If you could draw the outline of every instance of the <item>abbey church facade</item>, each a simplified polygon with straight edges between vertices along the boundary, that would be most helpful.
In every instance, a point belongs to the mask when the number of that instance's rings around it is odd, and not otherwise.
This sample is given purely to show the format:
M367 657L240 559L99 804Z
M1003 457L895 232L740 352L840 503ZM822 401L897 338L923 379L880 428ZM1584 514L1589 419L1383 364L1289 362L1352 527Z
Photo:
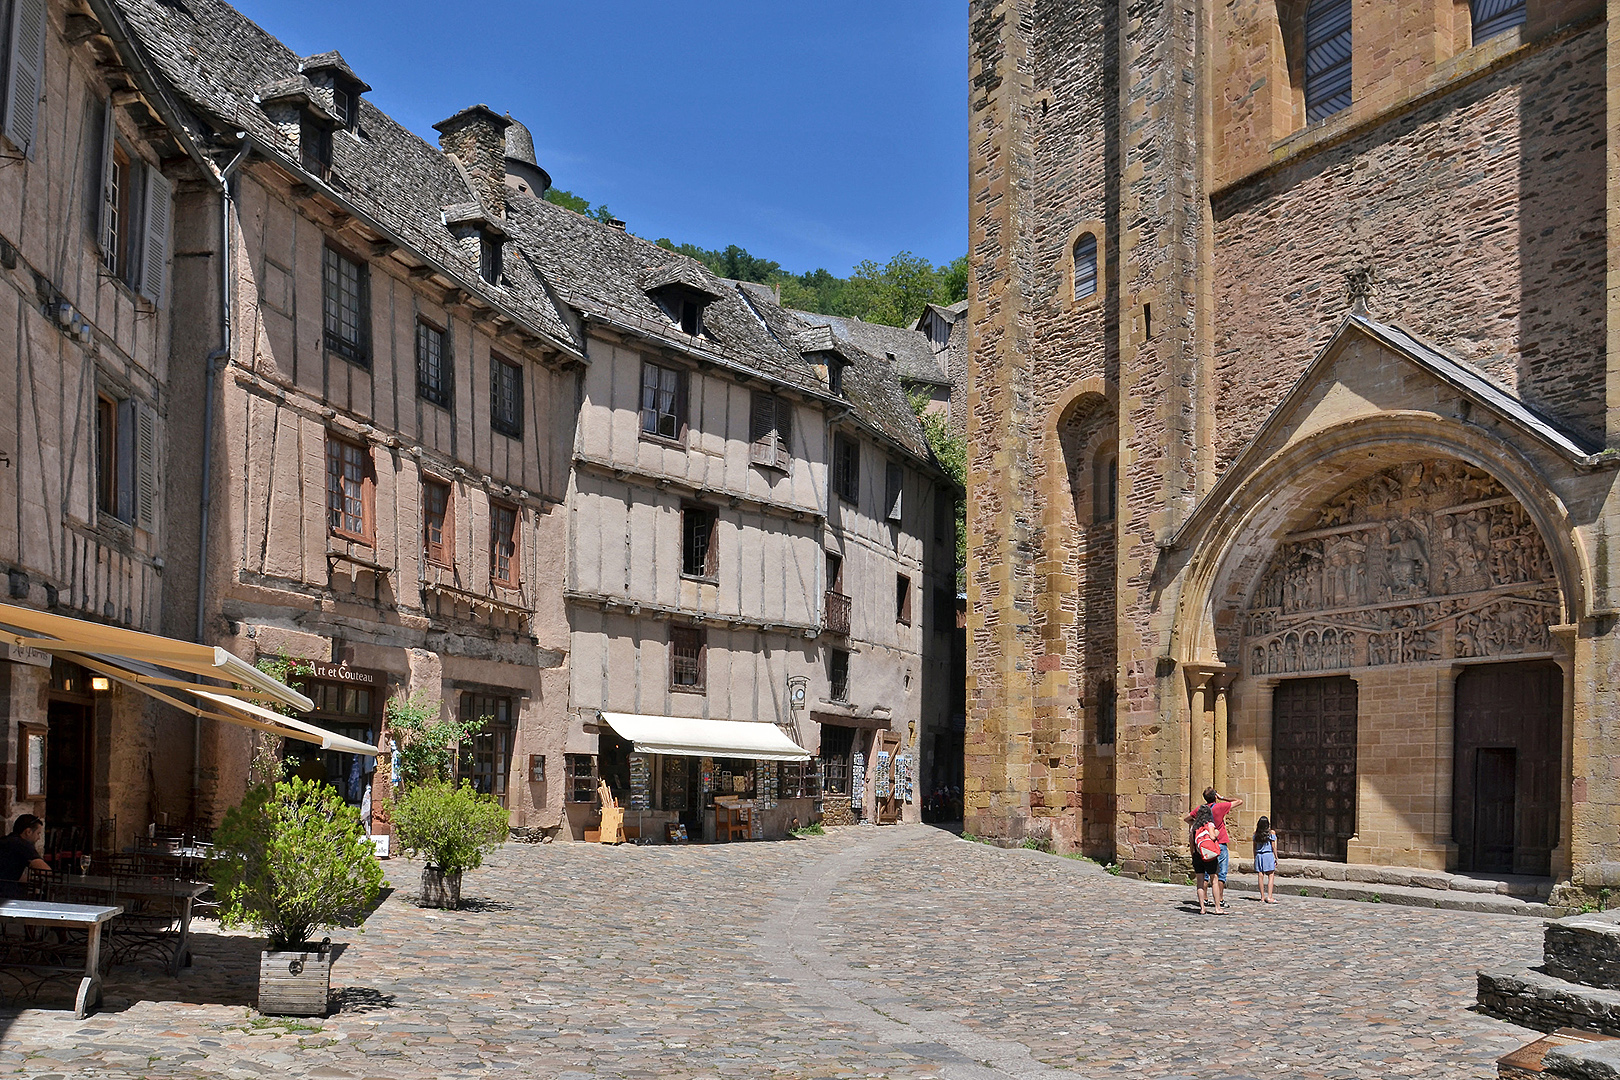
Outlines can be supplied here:
M972 6L969 585L966 828L977 835L1042 838L1142 873L1165 873L1186 856L1183 816L1208 785L1273 818L1286 854L1304 858L1607 882L1620 862L1620 734L1613 715L1619 682L1620 549L1613 540L1620 447L1620 308L1615 293L1620 181L1606 105L1620 89L1605 7L1552 0L1422 0L1413 6L1342 0L1157 0L1133 6L981 0Z

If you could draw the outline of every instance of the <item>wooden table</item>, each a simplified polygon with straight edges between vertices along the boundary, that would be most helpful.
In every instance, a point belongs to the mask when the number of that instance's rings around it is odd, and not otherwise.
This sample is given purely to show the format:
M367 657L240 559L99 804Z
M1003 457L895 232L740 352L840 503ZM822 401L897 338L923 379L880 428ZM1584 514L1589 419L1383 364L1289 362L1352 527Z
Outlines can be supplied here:
M175 947L168 966L170 975L177 975L189 960L189 927L196 898L211 888L211 884L157 876L142 875L134 877L115 878L101 875L64 875L56 881L63 888L97 892L116 902L120 898L183 900L183 905Z
M75 1019L84 1019L101 1000L101 982L99 968L99 955L102 926L123 912L122 906L101 906L14 899L0 900L0 924L81 929L87 930L87 953L84 971L75 1000ZM29 967L47 974L73 973L78 969L38 965Z

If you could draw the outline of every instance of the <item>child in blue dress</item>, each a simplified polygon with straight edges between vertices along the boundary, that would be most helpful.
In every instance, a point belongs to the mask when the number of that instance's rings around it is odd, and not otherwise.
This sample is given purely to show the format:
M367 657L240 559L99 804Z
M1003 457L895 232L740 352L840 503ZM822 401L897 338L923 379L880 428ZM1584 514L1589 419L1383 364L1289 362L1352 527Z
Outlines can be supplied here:
M1261 898L1264 903L1272 904L1276 903L1274 896L1274 883L1277 866L1276 851L1276 833L1273 831L1268 817L1264 816L1259 818L1253 840L1254 852L1254 868L1257 875Z

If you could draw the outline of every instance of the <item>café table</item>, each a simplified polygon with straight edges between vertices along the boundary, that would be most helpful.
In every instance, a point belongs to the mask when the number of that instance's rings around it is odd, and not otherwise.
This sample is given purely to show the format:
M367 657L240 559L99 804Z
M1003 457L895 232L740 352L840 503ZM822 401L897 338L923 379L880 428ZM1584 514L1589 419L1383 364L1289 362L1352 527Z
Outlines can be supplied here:
M177 975L189 960L189 930L195 899L211 887L210 883L188 881L159 875L108 876L107 875L60 875L53 883L54 888L81 896L87 893L100 894L115 902L122 899L141 900L163 900L182 903L174 948L168 964L170 975Z
M117 905L102 906L23 899L0 899L0 925L35 926L86 930L87 934L86 962L75 1000L75 1019L84 1019L101 1000L101 984L99 956L103 926L125 910ZM78 969L58 966L17 964L12 966L49 976L76 973Z

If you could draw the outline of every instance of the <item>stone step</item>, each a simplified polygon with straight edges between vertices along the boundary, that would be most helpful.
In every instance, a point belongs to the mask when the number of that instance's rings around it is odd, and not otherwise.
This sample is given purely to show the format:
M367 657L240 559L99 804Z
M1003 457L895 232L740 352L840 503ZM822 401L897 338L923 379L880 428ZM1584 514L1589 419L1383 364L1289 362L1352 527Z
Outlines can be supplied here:
M1498 1080L1537 1080L1541 1078L1569 1075L1552 1070L1563 1062L1560 1055L1553 1055L1551 1063L1547 1059L1551 1051L1569 1047L1589 1046L1596 1043L1616 1041L1610 1036L1568 1028L1562 1028L1498 1059Z
M1522 875L1494 875L1450 872L1413 867L1383 866L1285 858L1278 860L1278 880L1300 878L1330 882L1353 882L1402 886L1438 890L1511 896L1545 901L1551 894L1554 885L1550 878ZM1253 860L1233 860L1233 867L1243 873L1253 873Z
M1517 972L1479 972L1477 998L1480 1009L1489 1015L1541 1031L1551 1032L1561 1028L1572 1028L1620 1036L1620 991L1579 985L1535 970L1522 970Z
M1281 904L1287 897L1308 896L1392 904L1404 906L1527 916L1545 918L1557 916L1557 912L1546 904L1509 895L1342 880L1332 881L1315 878L1283 878L1279 875L1274 890ZM1258 885L1255 877L1232 875L1226 886L1227 892L1257 893Z
M1574 983L1609 989L1620 989L1620 910L1566 917L1547 924L1544 940L1544 971L1549 975Z

